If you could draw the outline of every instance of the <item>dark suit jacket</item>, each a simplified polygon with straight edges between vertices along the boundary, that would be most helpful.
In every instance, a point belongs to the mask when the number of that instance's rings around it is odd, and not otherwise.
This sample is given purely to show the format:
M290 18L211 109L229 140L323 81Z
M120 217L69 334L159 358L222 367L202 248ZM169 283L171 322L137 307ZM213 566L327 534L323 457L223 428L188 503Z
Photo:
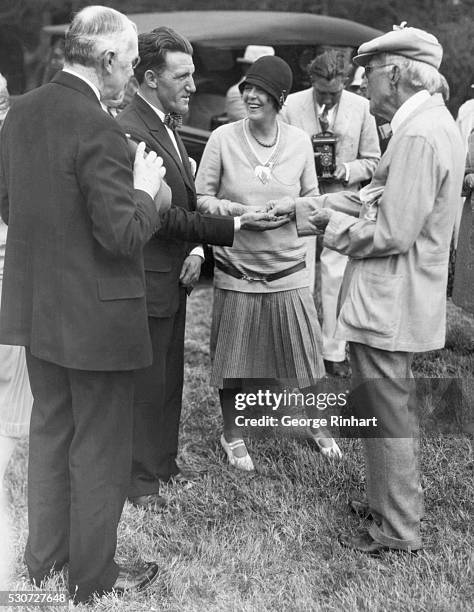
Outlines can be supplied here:
M213 215L205 215L195 212L196 204L196 195L192 173L186 151L179 136L177 140L182 160L181 161L163 123L154 111L140 96L136 95L130 104L117 118L124 132L129 134L137 141L145 141L148 147L156 152L162 157L166 171L166 180L172 191L172 206L168 211L160 215L161 227L144 248L144 256L147 291L147 304L149 316L158 317L170 317L177 311L179 303L179 277L183 262L196 242L206 242L218 245L233 245L234 223L232 218Z
M129 370L147 366L151 361L151 349L147 321L142 252L142 248L160 222L152 199L144 192L134 190L130 154L123 132L113 119L103 111L92 89L83 80L61 71L52 82L19 98L9 113L2 129L0 160L0 202L2 216L9 226L6 253L0 323L0 343L29 346L33 355L66 367L89 370Z

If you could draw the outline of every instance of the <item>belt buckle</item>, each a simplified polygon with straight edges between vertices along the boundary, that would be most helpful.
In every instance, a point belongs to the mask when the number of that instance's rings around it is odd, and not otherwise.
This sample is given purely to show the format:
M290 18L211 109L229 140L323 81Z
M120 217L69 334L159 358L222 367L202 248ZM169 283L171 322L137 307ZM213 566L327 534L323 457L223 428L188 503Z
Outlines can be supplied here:
M253 277L249 276L245 273L242 273L242 280L245 280L250 282L259 281L267 283L265 282L267 282L266 278L262 277L262 278L257 277Z

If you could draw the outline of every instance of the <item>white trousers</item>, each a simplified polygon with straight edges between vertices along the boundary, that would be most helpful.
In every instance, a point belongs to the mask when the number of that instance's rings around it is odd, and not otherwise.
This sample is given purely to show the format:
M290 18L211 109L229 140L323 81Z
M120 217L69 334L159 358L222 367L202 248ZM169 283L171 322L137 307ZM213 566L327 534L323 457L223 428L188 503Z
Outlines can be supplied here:
M347 261L347 257L327 248L323 248L320 256L321 268L321 294L323 314L322 332L323 346L323 358L329 361L340 362L345 360L345 342L334 338L336 327L337 318L336 314L338 298Z

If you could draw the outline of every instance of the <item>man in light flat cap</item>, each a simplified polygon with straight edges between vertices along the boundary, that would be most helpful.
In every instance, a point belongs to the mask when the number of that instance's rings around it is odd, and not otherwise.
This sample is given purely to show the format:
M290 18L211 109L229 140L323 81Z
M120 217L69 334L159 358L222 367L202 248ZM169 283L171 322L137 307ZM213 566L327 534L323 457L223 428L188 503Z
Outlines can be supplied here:
M449 248L456 211L454 205L461 189L463 166L463 149L458 129L439 94L429 95L438 87L442 48L434 36L414 28L395 30L361 45L355 62L365 67L371 112L390 122L393 135L370 184L356 194L343 192L321 196L320 203L326 207L316 211L309 206L296 211L297 228L302 235L324 232L324 245L350 257L341 291L337 334L349 342L352 371L352 407L356 415L377 416L377 427L364 438L367 482L367 504L351 502L352 510L370 520L368 529L357 535L340 535L341 545L373 555L385 549L415 551L421 548L420 521L424 509L418 464L417 419L411 368L413 353L440 349L445 343L445 314ZM290 207L280 206L279 214L291 212Z

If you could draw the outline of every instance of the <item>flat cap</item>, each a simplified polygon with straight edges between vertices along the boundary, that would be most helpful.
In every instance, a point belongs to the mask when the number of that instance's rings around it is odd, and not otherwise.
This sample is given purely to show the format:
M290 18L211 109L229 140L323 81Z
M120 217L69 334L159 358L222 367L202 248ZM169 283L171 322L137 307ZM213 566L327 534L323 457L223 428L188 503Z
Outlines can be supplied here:
M358 53L354 58L354 62L358 65L363 66L367 65L373 55L383 53L388 53L400 55L408 58L426 63L438 69L441 63L443 51L442 47L435 36L423 30L411 27L406 27L402 26L394 26L394 30L382 35L362 44L358 49Z

